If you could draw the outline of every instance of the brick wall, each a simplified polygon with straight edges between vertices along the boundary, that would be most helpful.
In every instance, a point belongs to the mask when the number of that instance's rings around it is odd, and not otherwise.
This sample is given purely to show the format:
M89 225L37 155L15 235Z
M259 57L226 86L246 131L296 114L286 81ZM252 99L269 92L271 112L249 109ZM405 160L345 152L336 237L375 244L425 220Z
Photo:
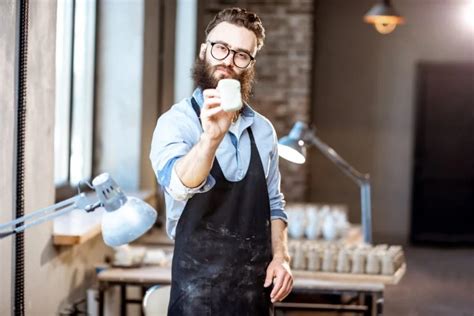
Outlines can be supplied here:
M252 106L272 122L280 138L288 133L295 121L300 120L308 122L310 117L310 103L311 69L313 50L313 0L211 0L199 2L198 31L198 44L204 39L204 30L206 25L217 12L226 7L241 7L254 12L261 18L266 31L266 39L263 49L258 53L256 66L257 80L251 102ZM307 165L296 165L281 159L280 164L282 176L282 190L288 202L305 201L310 167Z

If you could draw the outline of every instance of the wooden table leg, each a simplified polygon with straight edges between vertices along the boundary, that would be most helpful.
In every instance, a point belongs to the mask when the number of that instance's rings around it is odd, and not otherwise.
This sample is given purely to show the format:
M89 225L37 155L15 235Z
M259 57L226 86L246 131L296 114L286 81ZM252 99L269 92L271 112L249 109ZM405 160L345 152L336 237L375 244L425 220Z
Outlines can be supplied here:
M127 315L127 311L126 292L126 286L125 284L121 284L120 287L120 314L121 316L125 316Z
M381 316L383 315L383 311L384 299L383 292L381 293L379 293L376 298L376 314L377 316Z
M364 316L373 316L375 315L374 300L373 293L367 293L365 294L364 295L364 305L365 305L367 309L364 314Z
M104 289L103 287L99 285L99 316L104 316L105 305L104 298Z

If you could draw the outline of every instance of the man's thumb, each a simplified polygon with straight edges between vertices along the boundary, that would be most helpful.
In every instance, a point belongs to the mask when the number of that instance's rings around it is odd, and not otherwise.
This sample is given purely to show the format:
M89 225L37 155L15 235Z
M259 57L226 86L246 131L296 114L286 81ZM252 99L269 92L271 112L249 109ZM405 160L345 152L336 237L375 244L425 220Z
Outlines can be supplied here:
M273 278L273 270L268 270L270 271L267 271L266 277L264 285L264 287L267 287L271 285Z

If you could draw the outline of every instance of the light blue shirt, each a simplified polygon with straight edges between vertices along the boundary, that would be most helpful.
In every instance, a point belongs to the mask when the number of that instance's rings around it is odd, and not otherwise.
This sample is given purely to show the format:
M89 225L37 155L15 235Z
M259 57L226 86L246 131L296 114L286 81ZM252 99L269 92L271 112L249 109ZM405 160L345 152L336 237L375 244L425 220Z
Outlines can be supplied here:
M183 185L176 173L174 167L177 160L187 154L199 140L203 130L191 104L191 98L187 98L174 105L159 118L153 135L150 157L151 162L159 183L164 189L167 219L166 226L168 235L174 239L177 223L188 201L193 195L209 191L215 185L215 180L210 174L200 186L193 188L189 188ZM238 122L227 133L218 147L216 153L216 157L227 181L239 181L245 177L250 161L251 145L247 127L251 126L266 178L271 212L271 220L280 219L287 222L287 215L284 209L285 203L283 195L280 190L281 177L278 166L278 150L276 133L270 121L255 111L250 106L245 105ZM204 102L202 91L198 88L193 92L193 96L201 108Z

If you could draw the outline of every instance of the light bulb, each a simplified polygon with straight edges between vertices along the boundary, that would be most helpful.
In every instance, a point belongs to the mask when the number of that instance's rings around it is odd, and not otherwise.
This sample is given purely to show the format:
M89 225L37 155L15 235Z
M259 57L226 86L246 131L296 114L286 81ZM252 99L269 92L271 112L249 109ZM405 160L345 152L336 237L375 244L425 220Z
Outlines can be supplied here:
M396 24L377 23L376 23L375 22L374 26L379 33L384 34L388 34L392 32L396 28Z

